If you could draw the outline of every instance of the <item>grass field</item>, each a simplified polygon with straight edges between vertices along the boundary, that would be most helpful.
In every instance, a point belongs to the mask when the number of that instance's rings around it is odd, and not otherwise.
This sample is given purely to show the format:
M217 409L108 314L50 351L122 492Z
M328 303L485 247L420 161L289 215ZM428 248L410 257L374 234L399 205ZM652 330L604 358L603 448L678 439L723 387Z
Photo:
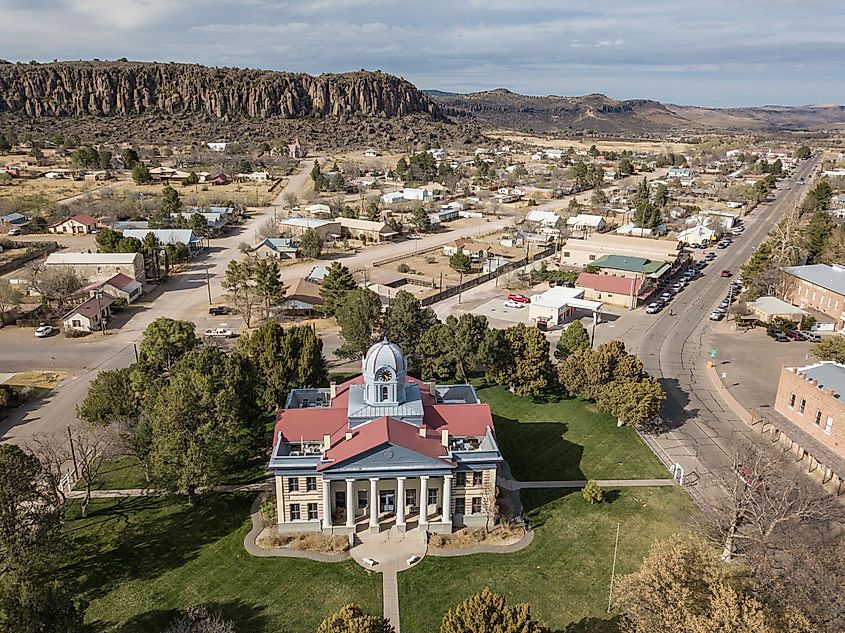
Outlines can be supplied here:
M485 387L478 390L479 397L491 406L500 447L517 480L569 480L592 479L662 478L669 476L665 468L630 427L617 427L615 419L598 411L593 404L577 399L564 399L539 402L512 394L504 387Z
M680 531L690 531L697 512L686 494L677 487L608 490L609 503L590 505L577 490L525 491L523 497L529 522L534 528L534 541L527 549L511 554L489 554L447 558L427 557L417 566L398 575L402 633L429 633L437 631L444 613L453 605L486 587L505 596L509 603L526 602L531 606L532 614L555 631L571 633L602 633L616 630L606 610L617 522L620 526L617 574L630 573L639 567L653 540L665 538Z
M198 508L189 508L182 499L164 497L93 501L86 519L77 518L78 506L71 506L67 529L78 547L68 549L71 553L61 575L90 603L86 617L100 631L115 633L144 633L163 630L182 608L201 603L237 622L237 630L252 633L312 633L323 618L350 601L373 613L381 613L381 583L379 575L367 573L352 561L330 564L299 559L251 557L243 548L243 539L249 528L249 511L253 496L244 494L206 495Z

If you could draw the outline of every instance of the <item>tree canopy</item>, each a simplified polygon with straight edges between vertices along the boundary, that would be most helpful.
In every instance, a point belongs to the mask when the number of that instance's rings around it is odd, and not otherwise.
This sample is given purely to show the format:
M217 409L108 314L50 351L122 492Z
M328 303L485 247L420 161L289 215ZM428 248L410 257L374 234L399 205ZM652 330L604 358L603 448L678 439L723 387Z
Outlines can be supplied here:
M320 305L320 311L328 316L333 316L344 301L348 293L357 288L357 284L349 268L336 261L329 266L327 273L324 277L319 292L324 304Z
M170 371L176 361L197 346L199 342L194 333L195 324L191 322L171 319L167 317L159 317L148 326L143 333L139 349L140 358L145 365L159 371L164 372Z
M531 617L529 605L525 604L507 605L504 597L492 592L488 587L480 592L458 604L447 612L441 623L440 633L548 633L548 629Z
M364 288L356 288L347 294L341 306L337 309L336 318L341 329L340 334L344 341L336 353L339 356L352 359L361 357L381 334L381 301L378 295L371 290Z
M317 629L317 633L394 633L394 629L386 618L367 614L357 606L353 604L348 604L322 621Z

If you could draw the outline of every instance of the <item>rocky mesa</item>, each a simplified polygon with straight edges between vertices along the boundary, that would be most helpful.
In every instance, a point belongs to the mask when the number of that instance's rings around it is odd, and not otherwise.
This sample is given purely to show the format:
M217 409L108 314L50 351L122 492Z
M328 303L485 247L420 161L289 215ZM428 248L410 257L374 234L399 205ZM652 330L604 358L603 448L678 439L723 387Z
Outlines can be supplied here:
M83 61L42 64L0 64L0 112L35 117L127 116L157 113L169 115L199 114L220 119L249 117L256 118L282 117L292 119L316 116L338 116L392 117L421 114L438 121L444 117L437 104L408 81L380 72L358 72L312 76L307 74L169 63Z

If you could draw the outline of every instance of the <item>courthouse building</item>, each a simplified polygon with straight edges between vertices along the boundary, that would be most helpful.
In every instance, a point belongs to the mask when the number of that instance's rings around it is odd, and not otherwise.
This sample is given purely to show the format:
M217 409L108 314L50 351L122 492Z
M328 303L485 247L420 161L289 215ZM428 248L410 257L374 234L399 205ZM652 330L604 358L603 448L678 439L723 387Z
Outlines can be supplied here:
M480 402L472 385L440 385L407 376L407 361L398 346L385 340L372 346L362 360L362 375L341 384L332 383L328 388L293 389L278 414L269 466L275 477L278 529L290 532L318 531L345 535L362 529L375 532L395 526L400 530L420 529L443 534L464 526L485 526L495 505L497 465L502 461L489 406Z

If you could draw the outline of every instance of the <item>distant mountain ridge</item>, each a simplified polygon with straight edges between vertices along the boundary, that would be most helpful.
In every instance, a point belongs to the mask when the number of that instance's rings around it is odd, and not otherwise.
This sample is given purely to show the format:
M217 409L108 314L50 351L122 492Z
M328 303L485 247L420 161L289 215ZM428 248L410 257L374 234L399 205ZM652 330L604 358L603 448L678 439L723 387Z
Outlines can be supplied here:
M571 97L554 95L542 96L521 95L504 88L464 94L428 90L424 92L440 105L447 115L456 118L471 117L484 127L497 127L534 130L540 132L565 129L580 130L589 129L604 133L664 133L674 131L697 131L720 130L734 131L799 130L837 127L845 124L845 107L837 105L769 106L720 109L666 104L655 100L643 99L617 100L602 94L593 94Z
M0 64L0 112L21 114L32 117L131 116L155 112L168 115L181 114L201 114L217 118L238 117L266 118L276 116L286 118L353 115L391 117L419 114L442 120L440 108L427 96L406 80L379 72L358 72L312 76L308 74L232 68L216 68L190 64L121 61L113 62L82 61L41 64Z

